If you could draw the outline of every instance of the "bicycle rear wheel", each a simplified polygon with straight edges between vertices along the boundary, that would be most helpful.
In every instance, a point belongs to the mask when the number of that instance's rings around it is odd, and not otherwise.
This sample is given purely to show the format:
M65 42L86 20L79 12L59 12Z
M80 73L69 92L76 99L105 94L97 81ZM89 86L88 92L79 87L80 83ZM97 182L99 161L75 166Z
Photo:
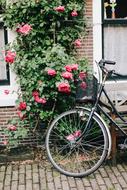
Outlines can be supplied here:
M103 123L95 113L91 119L91 123L89 129L85 128L87 122L91 111L83 108L79 108L77 109L71 110L63 113L54 120L51 125L47 133L46 138L46 148L49 159L53 165L57 170L63 174L74 177L81 177L86 176L92 173L99 168L105 159L107 155L108 149L108 135L105 127ZM85 129L85 135L81 136L84 129Z

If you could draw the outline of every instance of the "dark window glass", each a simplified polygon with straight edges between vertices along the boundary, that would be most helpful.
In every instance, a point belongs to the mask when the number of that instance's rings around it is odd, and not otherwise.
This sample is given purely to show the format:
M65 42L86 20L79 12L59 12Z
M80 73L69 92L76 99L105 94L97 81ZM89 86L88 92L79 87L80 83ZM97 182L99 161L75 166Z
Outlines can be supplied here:
M125 18L123 19L127 18L127 0L104 0L104 18L107 19L112 19Z

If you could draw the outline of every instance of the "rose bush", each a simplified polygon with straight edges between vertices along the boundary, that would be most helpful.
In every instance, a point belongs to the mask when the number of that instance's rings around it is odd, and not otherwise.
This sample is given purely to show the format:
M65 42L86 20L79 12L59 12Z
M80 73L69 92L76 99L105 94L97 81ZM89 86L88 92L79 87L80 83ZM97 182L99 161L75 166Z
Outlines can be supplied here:
M80 48L82 44L83 33L85 33L85 23L83 15L84 7L84 1L80 0L66 0L68 1L60 0L61 1L56 0L52 1L48 0L30 0L19 1L19 0L7 5L3 17L3 19L7 27L16 32L16 38L5 54L5 60L11 67L17 75L20 86L20 90L18 91L19 97L17 101L17 114L18 118L11 121L11 128L6 129L9 136L8 143L14 144L14 140L18 141L18 137L27 135L28 127L26 126L33 127L39 125L41 121L45 122L48 125L55 116L75 105L76 87L77 82L85 79L85 75L82 73L87 73L87 59L78 57L76 53L77 48ZM82 83L81 87L86 88L85 83Z

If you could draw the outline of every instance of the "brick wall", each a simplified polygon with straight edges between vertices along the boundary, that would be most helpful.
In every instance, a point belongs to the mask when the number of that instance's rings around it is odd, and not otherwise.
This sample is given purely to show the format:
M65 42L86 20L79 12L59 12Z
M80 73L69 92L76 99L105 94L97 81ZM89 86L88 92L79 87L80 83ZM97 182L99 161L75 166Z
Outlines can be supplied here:
M87 23L86 34L85 40L84 38L82 42L82 46L78 51L78 53L79 55L84 57L84 56L88 58L90 64L94 63L93 62L93 34L92 19L92 0L86 0L86 7L84 13L87 19Z
M82 42L82 46L78 51L78 55L83 57L87 57L89 61L90 64L94 63L93 62L93 38L92 21L92 0L86 0L86 8L84 12L85 16L86 14L88 26L87 27L87 31L86 29L87 34L85 38L85 40L84 38ZM2 144L4 140L4 135L2 131L2 128L7 126L7 124L8 120L16 116L17 115L16 113L16 109L13 107L0 107L0 134L1 132L0 137L1 137L0 144ZM23 141L26 142L26 141L27 140ZM33 143L33 140L32 141Z

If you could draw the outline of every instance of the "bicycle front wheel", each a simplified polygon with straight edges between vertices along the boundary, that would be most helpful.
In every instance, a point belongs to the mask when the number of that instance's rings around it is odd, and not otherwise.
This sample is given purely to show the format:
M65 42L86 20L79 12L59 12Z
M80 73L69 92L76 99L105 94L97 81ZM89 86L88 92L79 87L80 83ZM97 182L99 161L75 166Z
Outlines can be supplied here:
M86 124L88 120L91 111L83 108L79 108L77 109L71 110L63 113L54 120L51 125L47 133L46 140L46 148L49 159L53 165L57 170L63 174L74 177L81 177L86 176L92 173L99 168L105 159L107 155L108 149L108 135L105 127L103 123L95 113L91 119L90 126L86 129ZM82 134L85 129L83 136Z

